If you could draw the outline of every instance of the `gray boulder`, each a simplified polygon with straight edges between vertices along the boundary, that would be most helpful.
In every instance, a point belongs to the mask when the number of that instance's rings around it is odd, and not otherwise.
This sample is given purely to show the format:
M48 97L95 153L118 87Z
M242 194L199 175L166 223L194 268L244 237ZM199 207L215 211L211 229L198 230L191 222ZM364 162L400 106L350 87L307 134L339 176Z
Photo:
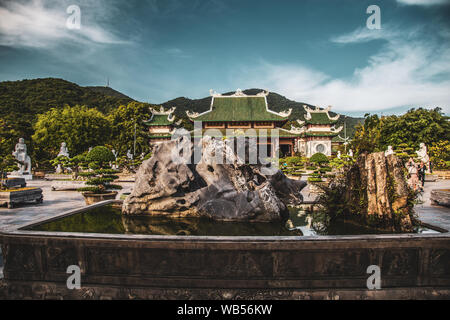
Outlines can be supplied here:
M281 220L288 216L287 204L300 204L303 200L300 192L306 185L305 181L290 180L280 171L263 164L250 165L243 162L233 151L224 140L205 137L194 147L189 138L183 138L158 145L155 149L152 157L144 162L137 173L135 185L132 192L124 201L122 211L125 215L148 214L181 217L189 216L206 217L217 220L228 221L272 221ZM190 164L177 160L179 156L189 159L194 159L194 148L202 148L201 160ZM247 140L246 151L247 155L255 150L249 149Z

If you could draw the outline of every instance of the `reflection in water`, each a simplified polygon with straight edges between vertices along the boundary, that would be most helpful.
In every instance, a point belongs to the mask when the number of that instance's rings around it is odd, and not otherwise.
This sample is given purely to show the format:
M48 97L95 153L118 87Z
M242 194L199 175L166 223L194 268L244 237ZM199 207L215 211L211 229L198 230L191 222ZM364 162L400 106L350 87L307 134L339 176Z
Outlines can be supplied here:
M222 222L201 218L173 218L149 216L126 216L121 214L121 209L110 205L89 210L30 228L27 230L40 231L64 232L102 233L107 234L132 234L155 235L176 235L199 236L298 236L325 235L376 234L380 232L348 223L338 223L327 228L326 232L315 232L314 227L314 222L308 212L300 208L290 208L290 219L286 222L263 223L259 222L254 223L246 222ZM425 228L421 231L430 231Z

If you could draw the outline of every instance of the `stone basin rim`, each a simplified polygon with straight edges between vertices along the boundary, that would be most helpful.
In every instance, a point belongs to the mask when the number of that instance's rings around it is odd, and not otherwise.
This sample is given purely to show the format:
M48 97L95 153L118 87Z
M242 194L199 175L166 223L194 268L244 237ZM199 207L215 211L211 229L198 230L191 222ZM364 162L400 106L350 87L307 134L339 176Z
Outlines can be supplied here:
M24 230L41 224L53 221L84 212L87 210L100 207L111 204L121 204L123 200L106 200L84 207L70 210L51 217L42 218L27 224L16 226L11 229L0 230L0 238L10 236L31 237L62 238L82 238L96 240L94 239L127 240L170 241L191 242L201 241L214 242L278 242L321 241L358 240L384 240L389 241L394 239L399 240L409 240L423 238L450 238L449 231L433 225L422 223L422 226L432 229L441 233L429 234L406 233L402 234L374 234L352 235L301 236L200 236L178 235L150 235L128 234L87 233L81 232L64 232L36 231Z

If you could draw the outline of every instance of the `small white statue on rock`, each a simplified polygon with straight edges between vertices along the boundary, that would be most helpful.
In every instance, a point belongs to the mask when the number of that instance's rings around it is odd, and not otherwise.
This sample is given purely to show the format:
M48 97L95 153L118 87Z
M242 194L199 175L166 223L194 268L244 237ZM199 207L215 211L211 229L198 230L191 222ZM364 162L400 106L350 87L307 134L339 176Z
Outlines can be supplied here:
M130 150L127 150L127 158L131 160L133 160L134 156L133 158L133 155Z
M385 156L387 157L389 155L394 154L393 148L392 146L388 146L388 148L385 152Z
M349 149L348 154L349 157L353 157L353 153L352 149Z

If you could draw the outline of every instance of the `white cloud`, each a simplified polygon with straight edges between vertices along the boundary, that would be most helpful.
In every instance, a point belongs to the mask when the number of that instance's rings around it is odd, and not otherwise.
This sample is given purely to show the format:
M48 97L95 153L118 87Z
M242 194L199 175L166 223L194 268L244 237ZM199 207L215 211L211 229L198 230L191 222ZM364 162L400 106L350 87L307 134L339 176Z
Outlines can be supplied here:
M0 5L0 45L19 47L36 47L40 48L51 47L63 41L86 44L90 43L107 44L116 44L124 42L100 26L90 21L87 10L82 9L81 14L82 23L80 30L71 30L66 27L66 22L69 15L65 11L70 4L64 1L44 0L32 0L30 1L10 1Z
M379 52L372 54L364 68L355 69L351 77L347 78L333 78L321 71L309 69L303 65L275 65L263 61L259 67L246 70L246 74L241 78L236 74L237 82L244 87L259 87L266 88L284 95L291 99L321 106L333 105L336 110L347 112L374 112L403 107L442 107L447 114L450 110L450 43L446 41L421 40L417 35L417 30L406 32L393 31L387 32L381 32L373 37L359 29L351 33L332 39L332 42L343 43L365 42L369 39L384 39L386 43Z
M436 5L449 4L450 2L450 0L397 0L397 3L405 5L418 5L427 6Z

